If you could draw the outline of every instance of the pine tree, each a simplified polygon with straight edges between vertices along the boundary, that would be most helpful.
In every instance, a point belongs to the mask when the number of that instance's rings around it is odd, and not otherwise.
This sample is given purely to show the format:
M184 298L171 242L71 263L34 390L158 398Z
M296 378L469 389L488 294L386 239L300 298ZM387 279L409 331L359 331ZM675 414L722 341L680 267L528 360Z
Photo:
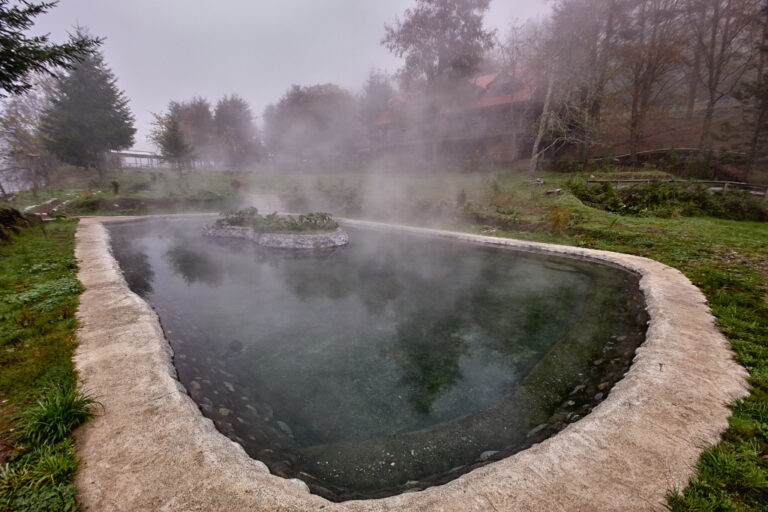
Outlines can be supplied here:
M133 145L135 130L133 124L134 120L124 93L116 86L116 79L99 52L85 58L68 73L58 78L50 107L44 113L41 122L41 130L45 147L65 163L88 168L96 168L103 184L105 156L108 151L124 149Z
M69 69L86 55L94 51L101 41L88 37L74 37L66 44L50 44L48 35L28 37L23 33L32 27L36 17L43 14L56 5L57 1L36 3L27 1L15 2L8 0L0 0L0 90L13 94L24 92L32 87L30 76L35 73L50 73L53 68L61 67ZM0 92L0 97L5 96Z

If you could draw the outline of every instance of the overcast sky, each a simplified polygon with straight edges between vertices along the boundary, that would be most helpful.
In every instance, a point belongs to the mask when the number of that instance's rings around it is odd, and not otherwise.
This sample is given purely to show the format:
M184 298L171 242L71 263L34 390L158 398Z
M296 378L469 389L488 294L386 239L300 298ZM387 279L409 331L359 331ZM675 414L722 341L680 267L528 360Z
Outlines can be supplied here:
M138 130L135 143L135 149L154 149L146 139L152 112L162 112L170 100L185 100L195 96L207 97L213 105L222 95L236 93L248 101L255 115L260 117L266 105L276 102L292 84L307 85L332 82L357 92L373 66L394 73L401 64L381 46L385 23L391 23L415 2L411 0L217 0L61 0L56 7L38 19L34 31L50 33L54 41L62 41L75 25L87 27L93 35L106 38L101 50L129 99ZM504 35L513 19L541 18L550 9L546 0L492 0L486 23Z

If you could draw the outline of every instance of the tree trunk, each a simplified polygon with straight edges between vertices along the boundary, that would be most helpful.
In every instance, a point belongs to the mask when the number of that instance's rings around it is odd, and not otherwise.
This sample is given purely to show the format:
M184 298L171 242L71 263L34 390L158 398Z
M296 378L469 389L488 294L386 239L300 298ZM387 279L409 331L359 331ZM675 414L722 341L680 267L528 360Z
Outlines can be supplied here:
M539 119L539 124L536 136L533 145L530 164L529 162L529 179L531 180L535 179L535 173L538 166L539 148L548 124L551 99L553 91L554 77L554 72L550 69L547 86L547 90L544 101L542 113Z
M701 47L697 44L695 44L694 57L688 87L687 111L686 116L689 121L693 118L698 91L699 78L701 63Z
M640 115L639 100L637 92L634 93L632 100L630 130L630 160L633 168L637 168L637 156L639 140L640 121L639 120Z
M34 159L31 155L28 158L29 170L31 175L32 181L32 189L33 197L37 200L39 185L38 180L38 176Z
M714 99L710 98L707 105L703 122L699 149L704 152L707 152L711 150L711 132L714 113L715 105Z
M99 183L102 187L106 184L106 180L105 171L106 173L105 164L105 160L104 155L100 154L96 158L96 168L98 173L99 179Z
M744 171L743 180L748 182L752 169L757 158L760 136L764 126L766 113L764 110L764 103L759 93L765 90L764 83L766 79L764 74L765 68L766 53L768 52L768 4L764 6L762 13L764 17L762 21L763 27L757 67L757 74L756 83L758 92L753 99L755 109L755 113L753 119L753 128L749 148L748 159Z

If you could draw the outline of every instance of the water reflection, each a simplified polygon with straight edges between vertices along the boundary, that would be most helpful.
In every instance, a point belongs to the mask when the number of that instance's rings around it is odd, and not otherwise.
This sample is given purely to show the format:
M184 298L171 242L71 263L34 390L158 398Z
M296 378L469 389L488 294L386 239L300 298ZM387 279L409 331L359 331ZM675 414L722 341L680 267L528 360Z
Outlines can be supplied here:
M593 300L595 282L617 282L617 291L625 285L612 269L595 270L589 264L565 263L434 240L350 230L350 246L330 252L295 252L263 249L244 241L203 239L200 234L202 221L156 222L110 227L114 251L131 287L147 299L158 312L175 353L179 378L206 414L215 420L218 428L265 462L278 474L295 475L308 470L341 487L369 486L376 482L400 483L465 463L502 439L517 439L550 410L557 394L524 405L515 391L562 339L577 338L583 308ZM598 357L601 340L592 338L580 357L589 362ZM379 467L383 451L400 450L396 466ZM553 376L568 383L584 369L574 364L571 376ZM488 432L470 432L470 425L484 425ZM609 323L618 310L601 314ZM334 468L321 465L333 459Z
M166 260L175 273L181 276L187 284L199 282L209 285L218 285L221 281L223 272L217 263L204 252L202 252L197 248L191 248L184 239L178 238L175 242L164 254Z
M122 246L117 252L116 256L121 262L121 268L125 279L128 285L135 293L144 298L145 298L154 291L152 286L155 274L150 263L146 246L139 244L134 245Z

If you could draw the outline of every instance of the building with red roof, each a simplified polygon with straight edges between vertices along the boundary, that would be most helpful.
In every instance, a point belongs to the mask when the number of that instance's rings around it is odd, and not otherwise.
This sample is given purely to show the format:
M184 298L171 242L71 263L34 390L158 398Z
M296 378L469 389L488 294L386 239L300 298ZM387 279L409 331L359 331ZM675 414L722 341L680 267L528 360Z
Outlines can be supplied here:
M410 151L433 159L440 155L455 158L475 157L495 162L509 162L525 156L531 146L531 126L541 113L542 102L534 81L524 79L511 70L479 75L449 91L433 91L392 98L387 109L380 114L371 127L371 149L381 155L391 151Z

